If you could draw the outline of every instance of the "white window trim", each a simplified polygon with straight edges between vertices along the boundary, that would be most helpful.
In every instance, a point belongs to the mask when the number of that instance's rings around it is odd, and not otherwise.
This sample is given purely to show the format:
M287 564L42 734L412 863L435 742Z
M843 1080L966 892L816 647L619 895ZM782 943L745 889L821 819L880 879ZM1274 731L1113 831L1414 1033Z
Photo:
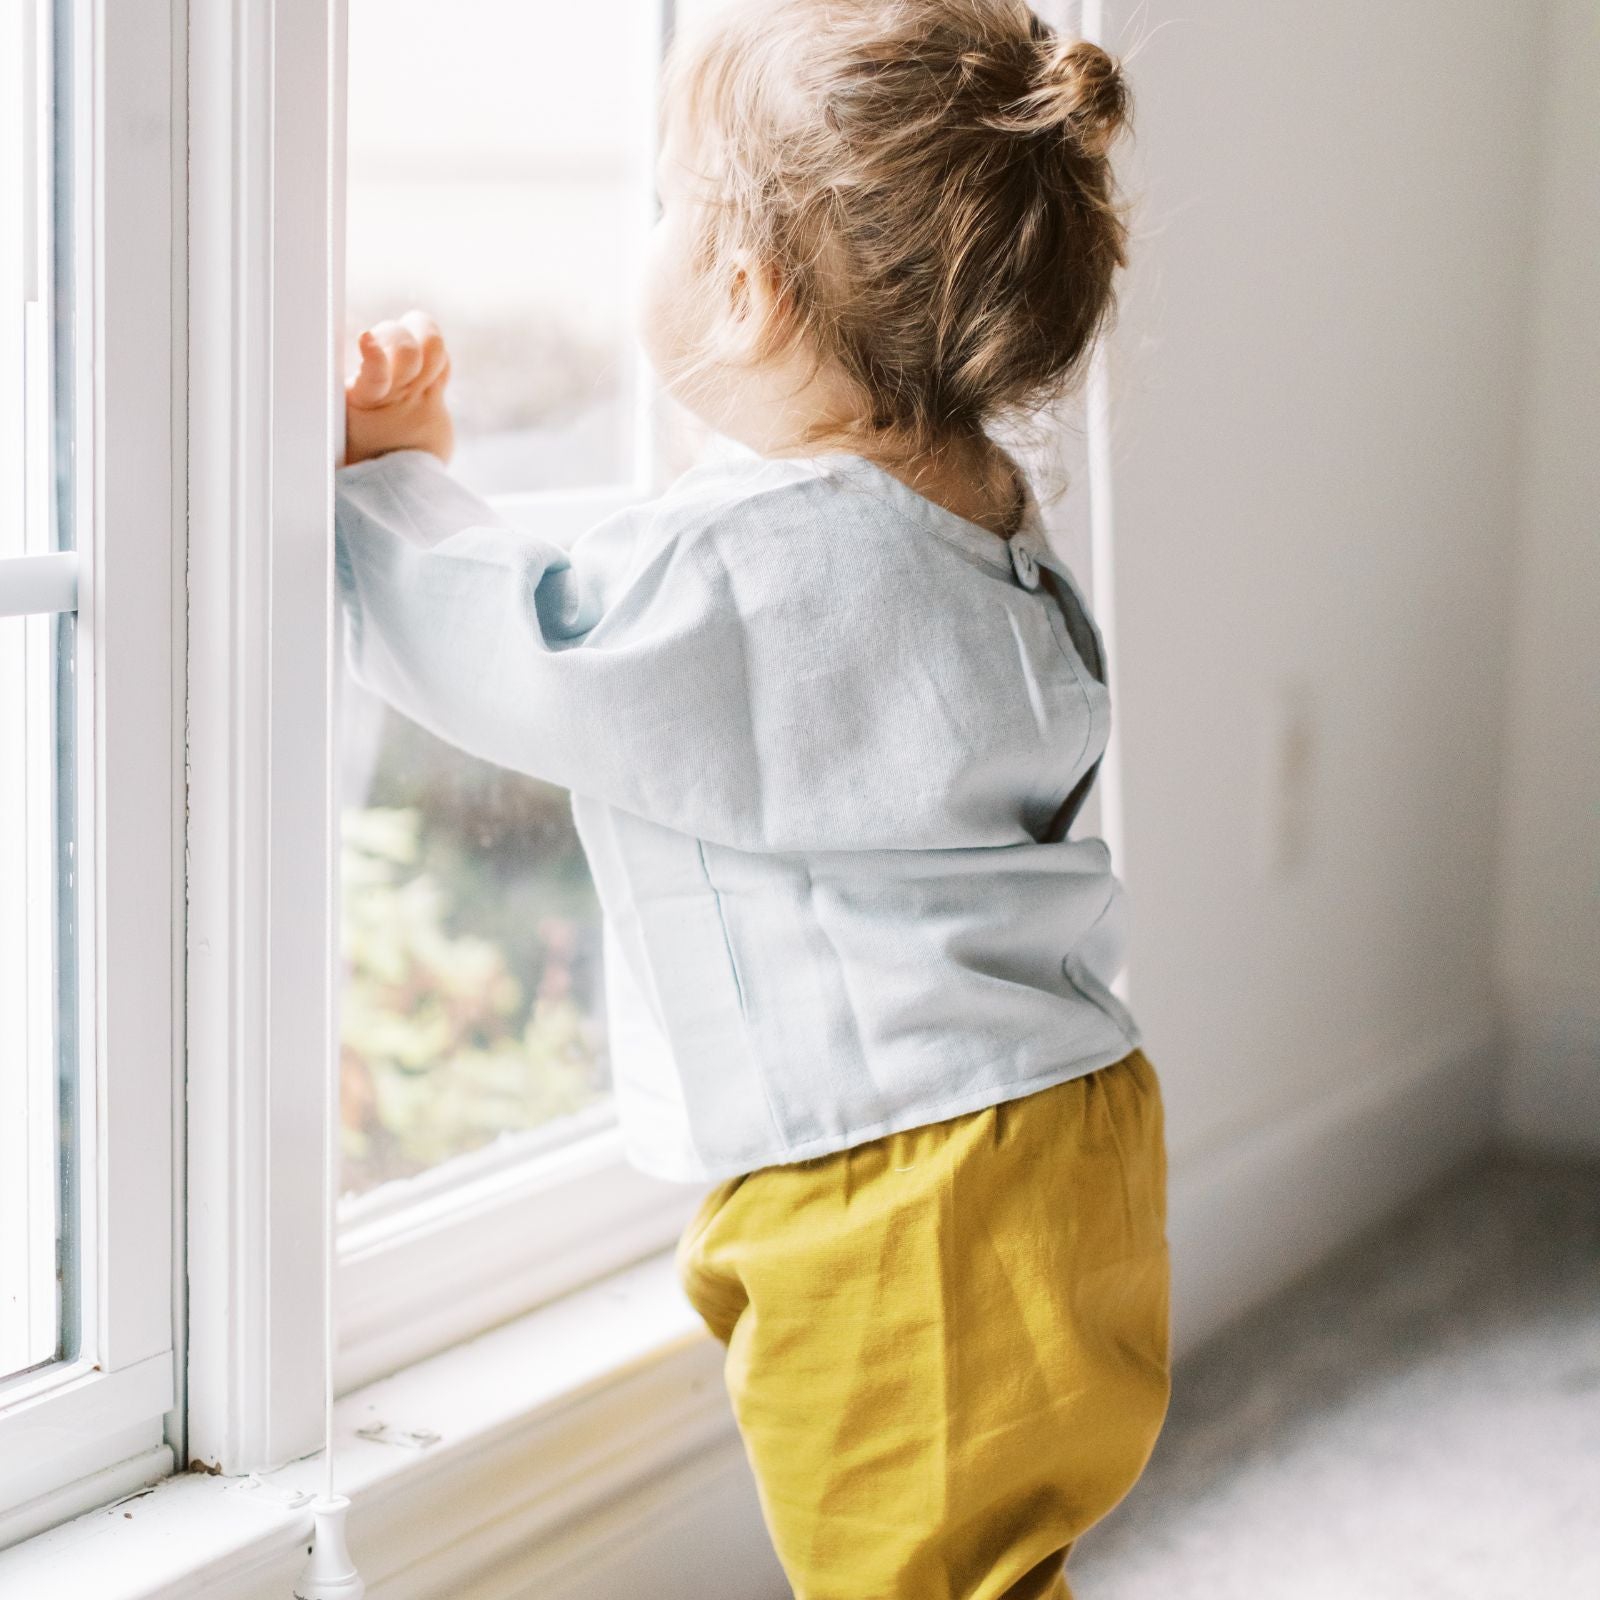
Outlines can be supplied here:
M192 5L189 17L189 428L190 553L188 1039L189 1459L239 1474L315 1450L322 1434L322 1156L332 1036L332 572L328 537L333 410L327 379L331 341L327 209L329 44L325 5Z
M76 0L71 11L73 315L74 541L80 556L77 639L78 1068L82 1348L77 1357L0 1386L0 1541L19 1539L91 1495L171 1469L178 1416L173 1211L180 963L182 782L180 694L179 508L175 501L173 238L174 194L173 43L168 0Z
M657 1251L688 1223L704 1191L660 1182L636 1171L624 1161L618 1129L606 1126L594 1134L558 1145L543 1159L468 1157L460 1165L480 1169L466 1182L452 1171L449 1184L428 1195L425 1174L416 1193L406 1184L390 1185L341 1229L339 1245L339 1350L335 1372L336 1392L341 1395L618 1270Z

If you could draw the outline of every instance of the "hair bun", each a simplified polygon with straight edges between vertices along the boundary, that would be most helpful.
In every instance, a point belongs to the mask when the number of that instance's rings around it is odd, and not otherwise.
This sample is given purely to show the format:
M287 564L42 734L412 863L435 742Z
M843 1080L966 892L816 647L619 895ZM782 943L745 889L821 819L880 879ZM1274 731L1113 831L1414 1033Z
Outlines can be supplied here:
M1103 158L1128 119L1129 93L1118 62L1097 44L1083 38L1063 42L1048 38L1039 42L1047 48L1030 100L1059 125L1066 127L1086 155Z

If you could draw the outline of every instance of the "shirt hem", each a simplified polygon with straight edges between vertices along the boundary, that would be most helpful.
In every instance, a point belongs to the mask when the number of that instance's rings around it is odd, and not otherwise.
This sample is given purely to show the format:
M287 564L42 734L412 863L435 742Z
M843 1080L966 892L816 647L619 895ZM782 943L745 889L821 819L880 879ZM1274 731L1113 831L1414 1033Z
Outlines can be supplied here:
M1120 1062L1141 1046L1142 1035L1137 1030L1120 1038L1116 1044L1093 1053L1066 1069L1057 1068L1026 1078L967 1092L926 1107L916 1107L846 1133L825 1135L749 1157L718 1161L702 1158L700 1173L686 1178L681 1167L665 1162L651 1162L625 1145L625 1153L630 1163L649 1176L674 1182L715 1183L768 1167L787 1165L836 1153L886 1135L946 1120L1018 1098Z

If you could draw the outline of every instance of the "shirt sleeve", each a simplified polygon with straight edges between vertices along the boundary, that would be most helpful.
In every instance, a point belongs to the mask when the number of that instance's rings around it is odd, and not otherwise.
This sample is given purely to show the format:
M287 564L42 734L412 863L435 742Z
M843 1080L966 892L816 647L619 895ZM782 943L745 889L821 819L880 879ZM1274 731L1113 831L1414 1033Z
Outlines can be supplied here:
M650 502L617 512L581 535L569 551L548 539L514 528L427 453L409 449L337 470L335 477L336 572L349 624L347 654L353 676L412 720L475 756L573 790L682 831L731 841L744 835L749 808L751 714L740 669L743 629L712 548Z

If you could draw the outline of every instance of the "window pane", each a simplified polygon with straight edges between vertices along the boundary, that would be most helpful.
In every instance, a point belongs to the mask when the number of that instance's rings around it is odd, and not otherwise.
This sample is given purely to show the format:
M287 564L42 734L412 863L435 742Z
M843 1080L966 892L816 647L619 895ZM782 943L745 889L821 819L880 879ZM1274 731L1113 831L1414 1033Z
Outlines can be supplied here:
M466 757L346 683L344 704L345 796L342 851L344 980L341 1021L343 1190L355 1194L530 1130L558 1133L551 1125L604 1099L611 1088L604 1027L599 912L564 791ZM360 771L362 745L377 746L369 772Z
M76 1327L71 1217L75 1215L73 1099L75 980L72 721L74 620L70 614L0 616L0 1378L74 1352ZM7 580L7 563L71 547L70 522L56 513L54 415L65 415L65 394L55 392L56 342L70 343L68 299L53 278L65 241L54 236L50 6L13 4L0 13L0 590L10 608L19 603Z
M637 0L582 5L535 5L513 0L349 0L347 334L376 322L419 305L437 318L454 353L451 394L458 430L457 472L482 493L631 483L636 476L635 367L630 329L631 286L648 222L653 6Z
M58 880L53 633L63 624L50 617L0 618L0 1377L56 1357L62 1334L56 1284L59 1191L62 1175L57 1096L59 1045L56 1028Z
M451 346L458 475L483 494L643 486L647 442L639 429L632 291L653 208L654 110L659 11L641 0L586 7L529 6L520 0L350 0L346 330L420 306L436 316ZM341 1027L344 1192L355 1195L462 1156L462 1175L503 1148L520 1153L592 1130L610 1099L599 912L564 791L479 762L438 741L346 682L342 702L344 984ZM564 509L553 504L518 512L553 533Z

